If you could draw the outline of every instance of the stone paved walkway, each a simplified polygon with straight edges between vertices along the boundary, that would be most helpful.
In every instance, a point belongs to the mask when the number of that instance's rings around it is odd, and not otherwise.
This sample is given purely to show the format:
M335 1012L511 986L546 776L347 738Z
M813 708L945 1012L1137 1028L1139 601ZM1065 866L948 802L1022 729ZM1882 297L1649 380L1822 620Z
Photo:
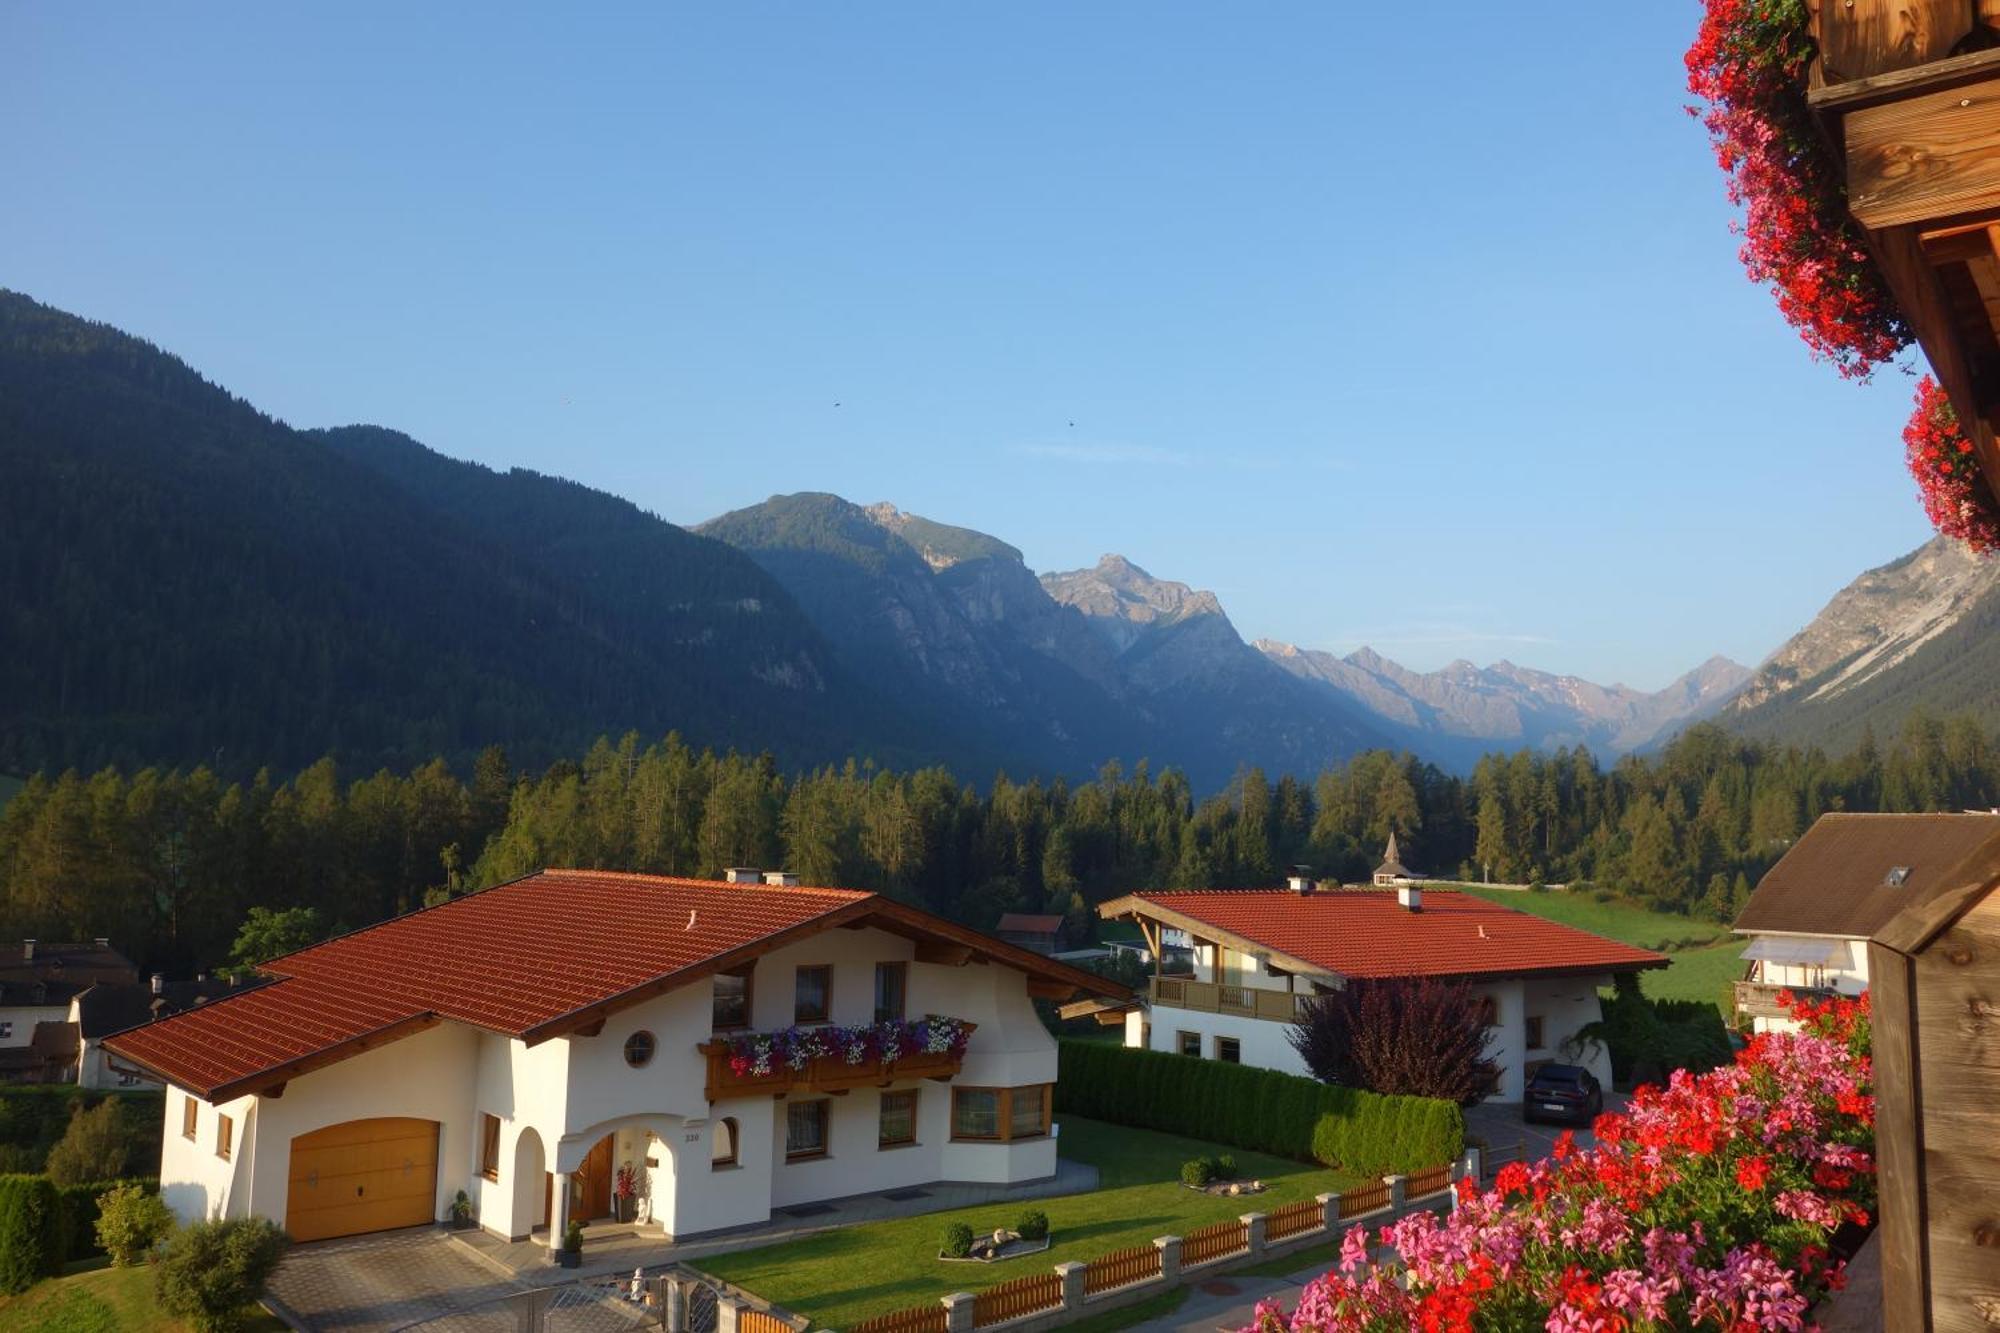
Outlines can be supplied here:
M492 1300L522 1286L451 1241L449 1234L431 1226L302 1245L287 1255L269 1284L267 1301L292 1327L322 1333L389 1333L415 1322Z

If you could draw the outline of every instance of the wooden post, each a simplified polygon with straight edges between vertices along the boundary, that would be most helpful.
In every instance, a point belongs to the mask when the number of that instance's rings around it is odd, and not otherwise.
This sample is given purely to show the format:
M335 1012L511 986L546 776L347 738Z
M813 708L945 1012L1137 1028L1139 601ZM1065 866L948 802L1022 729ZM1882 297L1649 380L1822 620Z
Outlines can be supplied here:
M1918 1063L1914 971L1911 959L1876 941L1867 948L1874 1007L1873 1021L1877 1103L1876 1129L1880 1224L1877 1237L1882 1271L1883 1326L1887 1333L1922 1333L1929 1328L1930 1278L1925 1260L1924 1172L1925 1150Z

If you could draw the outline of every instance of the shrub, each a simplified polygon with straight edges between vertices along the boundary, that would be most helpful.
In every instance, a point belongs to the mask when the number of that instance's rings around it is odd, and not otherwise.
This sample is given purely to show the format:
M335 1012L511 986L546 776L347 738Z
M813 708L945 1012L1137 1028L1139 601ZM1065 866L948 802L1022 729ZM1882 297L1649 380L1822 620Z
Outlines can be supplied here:
M55 1273L62 1261L59 1207L55 1187L45 1176L20 1174L0 1177L0 1294L16 1293Z
M1266 1069L1093 1042L1061 1041L1055 1108L1058 1112L1193 1138L1301 1161L1317 1161L1367 1174L1406 1172L1455 1160L1462 1152L1464 1117L1456 1104L1420 1098L1384 1096Z
M1223 1154L1214 1159L1214 1175L1217 1180L1234 1180L1238 1174L1237 1162L1232 1154Z
M102 1253L96 1231L100 1197L115 1186L132 1185L147 1193L158 1193L157 1178L129 1179L111 1179L56 1187L56 1222L60 1262L72 1261Z
M156 1271L156 1294L162 1309L188 1322L201 1333L225 1333L238 1327L246 1308L260 1298L268 1280L290 1242L280 1227L266 1219L253 1217L199 1222L174 1232Z
M112 1093L78 1088L73 1085L0 1085L0 1170L36 1173L45 1169L51 1151L66 1135L76 1110L110 1102L121 1107L127 1150L125 1159L97 1179L124 1177L157 1169L164 1121L163 1094L157 1091Z
M117 1102L108 1099L86 1110L81 1103L75 1104L64 1136L49 1153L45 1171L56 1185L76 1185L115 1179L125 1173L131 1142L122 1108Z
M963 1258L970 1254L974 1238L974 1234L969 1225L962 1222L949 1224L944 1230L941 1247L942 1253L948 1257Z
M1013 1228L1023 1240L1036 1241L1046 1239L1049 1233L1049 1223L1046 1213L1038 1209L1032 1209L1023 1213Z
M1181 1168L1181 1179L1184 1184L1198 1188L1205 1188L1214 1180L1212 1159L1205 1157L1198 1157L1184 1162Z
M94 1232L97 1243L117 1266L130 1266L136 1263L172 1230L175 1218L157 1193L150 1193L137 1183L119 1183L97 1197Z
M1288 1030L1288 1038L1312 1072L1324 1082L1382 1093L1441 1098L1467 1105L1480 1099L1493 1084L1498 1067L1484 1055L1492 1037L1479 996L1467 981L1426 978L1351 979L1343 989L1310 1000L1300 1021Z
M571 1219L565 1227L563 1249L571 1253L580 1253L584 1245L584 1232L582 1224L577 1220Z

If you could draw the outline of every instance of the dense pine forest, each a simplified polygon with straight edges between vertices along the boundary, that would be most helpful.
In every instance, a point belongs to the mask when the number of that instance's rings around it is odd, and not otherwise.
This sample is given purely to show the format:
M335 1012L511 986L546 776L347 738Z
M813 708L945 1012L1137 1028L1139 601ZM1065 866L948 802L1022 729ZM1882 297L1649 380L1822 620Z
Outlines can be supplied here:
M658 743L600 740L581 759L520 773L494 748L461 774L442 761L350 778L325 759L289 778L227 783L204 768L35 775L0 813L0 938L111 936L147 965L179 970L219 966L250 908L314 907L324 929L353 927L552 864L713 875L729 865L787 866L809 882L876 889L981 927L1008 909L1063 911L1087 928L1094 902L1141 887L1270 885L1292 863L1349 881L1364 877L1393 829L1410 865L1434 875L1587 884L1678 912L1727 920L1757 878L1816 816L1828 810L1946 810L1994 805L1998 781L1992 741L1972 720L1916 717L1888 744L1869 739L1847 756L1745 741L1713 727L1696 727L1654 757L1627 757L1608 769L1583 750L1489 756L1465 779L1404 755L1372 750L1310 778L1244 772L1224 792L1199 800L1182 774L1112 766L1083 784L993 781L978 788L937 767L897 773L855 764L788 774L772 758L695 750L673 735Z

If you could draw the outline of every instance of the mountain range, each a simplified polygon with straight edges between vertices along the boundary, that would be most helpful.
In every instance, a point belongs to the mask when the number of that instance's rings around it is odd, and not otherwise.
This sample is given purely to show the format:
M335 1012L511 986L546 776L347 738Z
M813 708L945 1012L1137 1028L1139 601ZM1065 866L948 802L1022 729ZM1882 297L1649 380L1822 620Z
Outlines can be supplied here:
M1462 770L1493 749L1582 745L1605 755L1644 749L1709 716L1753 734L1838 744L1893 726L1911 700L2000 717L1992 650L1998 569L1939 541L1860 579L1757 671L1713 657L1661 691L1645 692L1501 663L1414 672L1366 648L1344 655L1240 636L1217 597L1109 554L1089 569L1037 574L1006 540L904 511L821 493L784 494L684 530L621 499L560 478L453 460L385 427L297 430L225 392L158 347L10 293L0 296L0 573L0 771L110 762L296 766L329 751L360 767L463 756L497 741L528 765L575 754L596 734L677 730L696 743L761 751L791 766L863 757L887 764L947 763L966 773L1081 775L1114 758L1183 768L1199 790L1219 787L1245 765L1305 774L1363 748L1392 746Z

